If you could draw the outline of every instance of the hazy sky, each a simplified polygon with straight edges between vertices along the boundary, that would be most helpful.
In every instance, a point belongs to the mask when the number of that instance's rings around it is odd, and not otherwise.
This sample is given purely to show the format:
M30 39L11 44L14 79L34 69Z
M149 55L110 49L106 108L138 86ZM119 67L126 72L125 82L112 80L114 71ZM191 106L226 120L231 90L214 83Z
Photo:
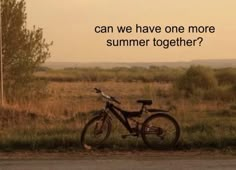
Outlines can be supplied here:
M51 49L52 55L50 61L99 62L143 62L176 61L183 61L197 59L215 59L236 58L236 0L230 0L225 1L221 0L198 0L196 1L182 0L175 1L153 0L63 0L26 0L28 17L28 27L30 28L34 25L44 28L45 39L54 41L54 45ZM187 34L175 35L155 34L144 35L126 34L121 35L113 34L97 34L93 32L96 25L110 25L114 26L119 25L136 25L134 24L147 25L158 25L162 26L169 25L181 25L185 26L192 25L214 25L216 28L216 33L212 34L197 34L191 35ZM160 47L106 47L106 38L116 39L114 38L168 38L182 36L186 38L196 38L200 36L205 37L201 47L175 47L166 50Z

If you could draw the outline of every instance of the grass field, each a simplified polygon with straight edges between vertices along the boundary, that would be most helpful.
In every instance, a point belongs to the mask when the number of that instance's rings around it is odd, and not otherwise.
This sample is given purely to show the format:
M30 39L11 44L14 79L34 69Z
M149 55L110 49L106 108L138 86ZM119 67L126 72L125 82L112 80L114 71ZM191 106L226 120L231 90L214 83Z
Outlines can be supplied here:
M158 82L153 80L147 81L121 81L125 79L116 80L112 79L88 81L71 81L67 79L63 79L63 81L57 81L49 80L47 87L47 96L42 99L33 100L22 103L16 103L7 105L0 113L0 149L5 151L19 149L35 150L44 149L60 149L64 150L73 149L80 149L80 134L81 130L85 124L92 116L93 111L103 108L104 103L93 90L94 87L100 88L104 91L120 100L124 109L129 110L137 110L140 106L135 101L139 99L152 99L155 103L150 107L164 109L175 108L170 112L178 121L181 126L181 137L177 149L206 148L216 148L230 150L236 148L236 105L235 100L220 100L216 98L209 100L203 99L198 96L186 97L175 94L174 82L176 78L174 78L170 81L162 81ZM107 143L107 148L120 149L141 149L145 147L140 139L132 138L122 139L120 136L126 133L119 125L117 121L113 119L114 124L112 134ZM177 75L184 71L181 68L177 73ZM51 70L47 75L51 77ZM144 74L141 70L140 74Z

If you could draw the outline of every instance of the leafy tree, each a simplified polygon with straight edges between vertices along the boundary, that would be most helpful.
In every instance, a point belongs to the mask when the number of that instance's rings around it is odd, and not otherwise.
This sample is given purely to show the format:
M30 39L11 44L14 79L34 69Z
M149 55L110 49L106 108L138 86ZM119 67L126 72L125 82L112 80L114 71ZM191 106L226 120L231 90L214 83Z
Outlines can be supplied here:
M39 66L44 63L46 59L50 57L50 53L49 48L53 43L47 43L43 36L43 29L34 27L30 31L26 26L26 21L27 17L26 10L26 5L25 0L2 0L2 15L3 49L3 59L4 81L5 81L4 85L6 92L5 92L7 99L9 99L21 96L27 92L28 92L34 87L35 81L34 73Z

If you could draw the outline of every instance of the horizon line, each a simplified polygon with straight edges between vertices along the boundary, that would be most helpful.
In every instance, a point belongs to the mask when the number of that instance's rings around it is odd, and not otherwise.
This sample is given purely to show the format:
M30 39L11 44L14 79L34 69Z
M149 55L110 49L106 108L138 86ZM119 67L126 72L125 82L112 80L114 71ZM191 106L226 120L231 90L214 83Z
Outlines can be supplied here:
M142 61L144 62L140 61L126 61L122 62L118 61L45 61L45 63L175 63L180 62L185 63L197 61L215 61L230 60L236 60L236 58L228 58L224 59L199 59L189 60L185 61L187 60L177 61Z

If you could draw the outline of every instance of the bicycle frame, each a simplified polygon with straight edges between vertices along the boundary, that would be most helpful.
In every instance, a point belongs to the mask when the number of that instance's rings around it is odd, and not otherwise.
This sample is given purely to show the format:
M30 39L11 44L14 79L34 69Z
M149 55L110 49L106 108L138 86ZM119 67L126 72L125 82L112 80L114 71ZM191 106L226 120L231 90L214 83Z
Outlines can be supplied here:
M124 113L125 111L120 108L109 102L106 102L105 111L107 113L106 109L107 110L109 110L124 126L129 132L130 133L134 133L134 131L131 127L128 120L129 119L128 116L127 117ZM145 107L143 105L140 111L139 110L140 115L142 114Z

